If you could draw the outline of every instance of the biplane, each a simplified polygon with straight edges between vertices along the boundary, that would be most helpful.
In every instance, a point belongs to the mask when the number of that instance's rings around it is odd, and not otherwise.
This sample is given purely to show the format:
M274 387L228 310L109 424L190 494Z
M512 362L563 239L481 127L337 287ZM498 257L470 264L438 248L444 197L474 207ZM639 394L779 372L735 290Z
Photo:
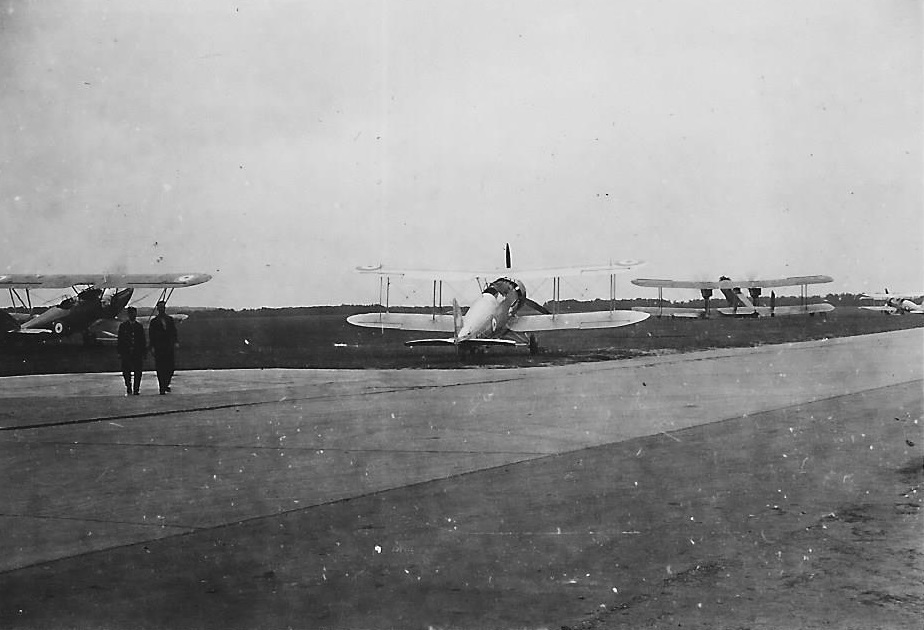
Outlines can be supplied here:
M884 293L862 294L861 300L875 300L885 302L881 305L861 306L860 308L867 310L881 312L885 314L903 314L907 313L918 314L924 314L924 305L916 303L914 300L919 300L924 297L924 293L889 293L887 287Z
M726 299L726 306L714 309L722 316L739 317L769 317L826 313L834 310L834 306L826 302L807 303L807 285L831 282L833 278L823 275L814 275L762 280L732 280L724 275L717 281L693 281L654 279L636 279L631 281L634 285L644 287L653 287L658 289L658 307L633 307L636 311L645 312L660 317L707 318L711 316L710 301L714 290L719 290ZM664 307L662 293L664 288L677 289L699 289L704 301L704 309L690 308ZM775 292L771 291L767 305L761 305L763 289L796 286L801 286L800 304L796 305L777 306ZM747 294L742 293L742 289L747 289Z
M198 285L211 279L211 275L199 273L179 274L63 274L59 275L17 274L0 275L0 289L8 289L14 312L0 311L0 337L11 339L31 338L38 340L59 339L76 334L83 335L85 343L115 339L120 321L116 318L130 300L135 290L141 288L161 289L159 300L168 301L175 289ZM38 314L33 314L32 290L71 289L73 293ZM176 321L185 320L185 315L174 315ZM145 324L151 317L138 317Z
M406 341L407 346L448 346L457 348L460 354L464 351L473 352L491 346L528 347L531 353L537 352L539 347L535 332L574 329L612 328L635 324L647 318L648 314L615 309L616 275L642 265L642 261L624 261L598 266L540 269L511 269L509 244L506 248L506 268L501 271L436 271L386 268L381 266L357 267L357 272L380 275L380 301L384 306L384 312L357 314L346 318L350 324L365 327L434 333L448 333L451 337L431 337ZM562 277L609 274L611 310L574 313L560 313L559 308ZM433 304L431 314L389 312L389 292L392 277L425 279L433 282ZM444 313L442 302L443 281L477 281L480 295L464 313L456 300L452 299L452 313ZM552 279L552 310L530 299L527 295L524 279Z

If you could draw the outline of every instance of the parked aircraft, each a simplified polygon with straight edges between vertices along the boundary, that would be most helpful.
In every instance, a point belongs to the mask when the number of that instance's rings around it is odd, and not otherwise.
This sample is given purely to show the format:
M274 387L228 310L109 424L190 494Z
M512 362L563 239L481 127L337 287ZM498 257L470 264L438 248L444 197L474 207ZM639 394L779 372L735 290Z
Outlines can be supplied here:
M806 314L813 316L817 313L825 313L834 310L834 306L826 302L807 304L806 285L830 282L834 279L823 275L814 275L763 280L734 281L723 275L717 282L703 281L685 281L654 279L634 279L631 283L638 286L658 288L659 305L655 307L635 307L634 310L649 313L659 317L665 316L672 317L705 318L710 316L709 301L715 289L720 290L726 299L728 306L714 309L724 316L743 317L769 317ZM661 291L665 288L699 289L705 302L704 309L692 308L668 308L661 305L663 299ZM775 292L771 292L768 306L759 305L763 288L801 286L801 304L794 306L777 306ZM742 287L748 289L748 295L741 294Z
M160 299L167 301L175 289L200 284L212 279L210 275L198 273L182 274L74 274L52 275L12 274L0 275L0 288L8 289L14 307L26 309L30 313L16 313L0 312L0 336L7 338L59 339L74 334L83 334L85 342L115 338L119 322L116 318L129 301L137 288L162 288ZM31 290L71 288L75 293L37 315L31 315L33 309ZM139 321L145 322L151 318L139 317ZM186 316L174 316L181 321Z
M607 265L533 270L512 270L509 245L506 249L506 270L499 278L496 271L439 271L391 269L380 266L356 268L359 272L374 274L386 279L385 312L359 314L346 318L350 324L365 327L397 329L433 333L452 333L451 337L422 338L405 342L406 346L455 346L460 353L465 349L471 351L489 346L527 346L532 354L538 350L538 341L533 333L540 331L621 327L637 323L647 318L648 314L615 309L615 275L642 265L641 261L624 261ZM579 313L558 313L561 277L594 274L610 274L610 296L613 306L610 310ZM433 280L433 313L393 313L388 311L388 290L392 276ZM455 280L476 280L482 295L463 313L457 301L453 298L451 314L442 313L442 282ZM522 278L551 278L553 283L553 312L528 297ZM523 314L523 308L531 309L535 314Z
M924 297L924 293L890 293L887 288L883 294L863 294L860 299L873 300L880 300L886 303L883 305L863 306L859 307L871 311L877 311L886 314L902 314L907 313L924 314L924 305L913 302Z

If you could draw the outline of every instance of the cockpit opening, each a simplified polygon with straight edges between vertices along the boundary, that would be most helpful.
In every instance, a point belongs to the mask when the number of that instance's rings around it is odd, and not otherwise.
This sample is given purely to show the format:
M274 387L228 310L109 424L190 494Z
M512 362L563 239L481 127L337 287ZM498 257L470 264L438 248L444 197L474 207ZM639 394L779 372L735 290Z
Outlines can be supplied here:
M514 303L523 302L526 298L525 288L520 284L507 278L500 278L489 284L484 290L482 294L490 295L499 301L507 298L511 294L515 295Z

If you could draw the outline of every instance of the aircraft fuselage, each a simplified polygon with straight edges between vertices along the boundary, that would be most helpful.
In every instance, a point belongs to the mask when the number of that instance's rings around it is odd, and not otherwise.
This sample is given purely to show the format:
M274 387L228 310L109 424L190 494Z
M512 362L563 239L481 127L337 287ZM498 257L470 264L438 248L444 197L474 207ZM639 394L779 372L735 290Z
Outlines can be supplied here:
M908 312L921 311L924 307L915 303L912 300L899 298L890 298L885 302L890 306L896 309L900 312Z
M522 282L506 278L499 278L487 286L480 296L469 308L464 317L457 336L457 342L479 339L498 337L506 331L508 322L516 313L526 300L526 290Z
M84 331L97 320L113 318L121 311L128 302L133 292L131 288L119 290L104 290L93 287L82 291L75 296L64 299L58 304L49 308L38 316L22 324L21 329L51 330L55 336L61 337Z

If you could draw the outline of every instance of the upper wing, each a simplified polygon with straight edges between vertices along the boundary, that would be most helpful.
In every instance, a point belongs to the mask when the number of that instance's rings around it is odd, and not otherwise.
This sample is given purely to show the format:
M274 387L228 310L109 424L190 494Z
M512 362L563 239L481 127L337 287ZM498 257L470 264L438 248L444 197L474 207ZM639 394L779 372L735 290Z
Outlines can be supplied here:
M621 273L645 265L644 261L630 260L624 260L605 265L565 267L538 269L522 269L514 268L510 269L450 270L433 270L390 268L379 265L375 266L362 266L356 268L358 272L394 277L403 277L415 279L458 281L493 279L502 276L511 277L519 279L536 279L585 275Z
M454 324L452 315L441 314L435 315L419 313L384 313L368 313L353 315L347 318L348 323L361 327L382 328L416 331L454 333Z
M389 268L380 265L375 266L361 266L356 268L357 272L392 277L402 277L414 279L455 281L464 281L497 277L502 272L485 270L477 271L458 271L436 270Z
M612 328L635 324L648 318L650 314L633 311L618 310L614 311L600 311L576 313L529 315L518 315L508 322L508 328L515 332L533 332L555 330L580 329Z
M0 288L19 289L39 289L43 288L56 289L85 285L103 288L176 288L192 286L206 282L212 278L209 274L197 273L181 273L179 274L62 274L54 275L32 274L12 274L0 275Z
M800 276L775 279L753 280L690 281L659 279L635 279L631 281L635 286L665 288L708 289L760 288L784 287L833 282L833 277L822 275L814 275L810 276Z
M587 275L613 274L628 271L643 266L646 262L637 260L624 260L604 265L564 267L535 269L511 269L504 272L519 279L541 279L557 277L567 277Z
M871 293L869 294L862 294L860 299L886 300L891 299L905 299L914 301L924 296L922 293Z

